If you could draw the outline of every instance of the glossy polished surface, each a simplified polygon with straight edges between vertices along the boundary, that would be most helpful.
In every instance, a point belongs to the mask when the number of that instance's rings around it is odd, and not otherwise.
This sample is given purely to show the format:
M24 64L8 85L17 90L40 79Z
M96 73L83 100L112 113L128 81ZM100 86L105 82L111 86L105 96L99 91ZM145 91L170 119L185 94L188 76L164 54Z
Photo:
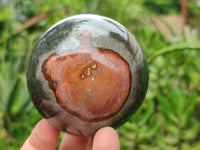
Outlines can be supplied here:
M93 136L98 129L104 126L111 126L115 127L126 122L133 113L138 109L144 98L147 90L148 82L148 70L145 57L139 44L133 35L124 27L114 20L105 17L94 15L77 15L65 19L52 26L40 39L34 49L31 55L27 76L28 88L34 104L40 113L58 128L75 135L88 136Z
M66 54L62 56L55 54L50 55L42 64L42 72L45 78L49 83L49 87L53 90L57 100L64 109L69 112L76 115L82 119L90 121L97 121L113 115L118 112L124 103L128 95L130 87L131 81L131 77L128 63L118 54L112 50L105 49L101 49L93 47L92 42L91 33L85 30L76 38L80 41L80 46L76 48L73 54Z

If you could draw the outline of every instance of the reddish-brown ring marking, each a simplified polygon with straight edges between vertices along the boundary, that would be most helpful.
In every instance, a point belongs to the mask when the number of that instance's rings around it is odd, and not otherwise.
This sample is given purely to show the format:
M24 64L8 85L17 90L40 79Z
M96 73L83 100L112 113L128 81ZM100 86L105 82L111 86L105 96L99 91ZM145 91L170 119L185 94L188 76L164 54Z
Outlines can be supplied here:
M42 67L42 72L45 78L48 82L50 87L53 91L58 101L62 107L72 114L76 115L80 118L84 120L92 121L96 121L107 118L114 115L118 112L125 102L128 96L131 84L131 75L129 66L127 62L117 53L112 50L97 48L93 47L90 32L84 30L81 35L77 37L81 42L80 46L76 50L76 54L66 54L63 56L59 56L55 53L51 55L43 62Z

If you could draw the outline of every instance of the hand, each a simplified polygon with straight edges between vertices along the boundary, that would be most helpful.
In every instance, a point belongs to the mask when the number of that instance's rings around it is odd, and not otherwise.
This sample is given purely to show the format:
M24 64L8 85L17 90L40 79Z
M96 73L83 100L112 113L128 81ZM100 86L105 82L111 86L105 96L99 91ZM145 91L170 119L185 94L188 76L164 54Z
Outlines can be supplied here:
M105 127L98 130L93 139L91 143L90 141L89 143L90 139L86 137L80 137L68 134L68 133L65 134L60 145L60 146L59 150L120 150L119 138L116 132L113 128L109 127ZM56 149L60 134L60 131L51 125L47 120L43 119L36 125L31 134L25 142L23 146L22 145L21 150L54 150Z

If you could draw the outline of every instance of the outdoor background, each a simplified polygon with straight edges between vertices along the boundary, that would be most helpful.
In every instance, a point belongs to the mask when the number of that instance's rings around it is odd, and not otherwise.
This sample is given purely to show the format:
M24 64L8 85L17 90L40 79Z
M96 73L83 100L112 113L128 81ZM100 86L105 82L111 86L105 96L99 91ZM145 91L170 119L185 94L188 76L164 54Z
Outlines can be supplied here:
M135 115L125 124L117 129L122 150L200 150L200 40L199 36L200 22L200 0L99 0L0 0L0 150L15 150L19 149L35 125L42 117L36 110L32 103L26 87L26 74L28 59L34 46L43 33L52 25L58 21L66 17L77 14L88 13L97 14L109 17L116 20L122 24L136 36L143 49L149 64L149 69L150 77L148 93L142 105Z

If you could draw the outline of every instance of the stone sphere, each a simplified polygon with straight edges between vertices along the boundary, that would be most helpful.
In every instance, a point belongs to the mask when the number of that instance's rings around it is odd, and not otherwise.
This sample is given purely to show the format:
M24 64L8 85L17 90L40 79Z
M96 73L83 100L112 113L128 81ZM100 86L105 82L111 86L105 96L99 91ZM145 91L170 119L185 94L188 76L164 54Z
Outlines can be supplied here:
M83 136L93 136L98 129L105 126L117 127L126 122L134 114L141 104L146 94L148 83L148 66L143 52L136 38L123 26L117 22L109 18L97 15L83 14L70 17L62 20L50 27L42 36L34 48L30 57L27 75L27 84L33 103L42 116L59 129L74 135Z

